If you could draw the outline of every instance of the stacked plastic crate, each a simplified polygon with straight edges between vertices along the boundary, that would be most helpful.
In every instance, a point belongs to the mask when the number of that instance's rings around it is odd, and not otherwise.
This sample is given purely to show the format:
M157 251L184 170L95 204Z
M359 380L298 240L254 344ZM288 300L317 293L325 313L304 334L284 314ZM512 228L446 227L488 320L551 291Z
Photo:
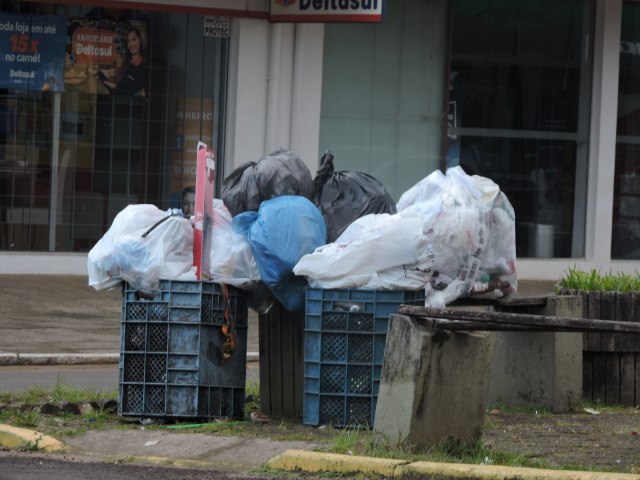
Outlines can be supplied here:
M424 291L399 291L324 289L308 288L306 292L305 307L305 346L303 422L308 425L330 424L336 426L373 426L375 410L390 314L396 313L401 304L423 305L424 301Z
M190 418L209 419L226 417L231 418L244 418L248 308L244 293L232 287L225 287L211 282L162 280L159 291L150 297L144 297L125 283L122 292L122 314L119 377L119 391L118 414L125 416Z

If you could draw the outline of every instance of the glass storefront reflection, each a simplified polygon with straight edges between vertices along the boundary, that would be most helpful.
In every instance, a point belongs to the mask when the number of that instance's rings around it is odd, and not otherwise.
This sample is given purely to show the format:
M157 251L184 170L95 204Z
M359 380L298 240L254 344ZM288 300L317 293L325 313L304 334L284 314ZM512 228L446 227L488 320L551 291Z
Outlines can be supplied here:
M460 165L470 174L479 174L494 180L508 196L516 212L517 232L517 254L521 257L579 257L584 255L584 234L586 203L588 121L590 105L591 60L588 56L593 20L593 2L578 0L559 2L526 2L521 0L481 1L455 0L453 8L446 166Z
M633 2L624 2L622 16L619 77L617 137L615 165L612 240L611 256L615 259L640 259L640 4Z
M151 203L163 209L180 206L182 189L194 185L195 152L199 139L219 151L224 143L223 137L228 39L203 36L204 15L81 6L27 5L23 2L4 2L0 14L23 19L41 18L64 19L57 35L64 41L57 58L64 81L36 89L29 84L0 89L0 250L25 251L88 251L106 231L117 214L128 204Z

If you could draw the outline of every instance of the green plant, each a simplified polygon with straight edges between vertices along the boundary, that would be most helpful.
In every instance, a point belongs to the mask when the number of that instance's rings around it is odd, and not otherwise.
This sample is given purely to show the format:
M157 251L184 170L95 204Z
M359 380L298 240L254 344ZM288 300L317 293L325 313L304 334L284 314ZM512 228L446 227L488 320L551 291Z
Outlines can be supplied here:
M18 409L14 409L11 414L9 418L12 424L19 427L28 428L33 428L38 425L39 415L37 411L29 409L24 410Z
M523 466L539 468L545 468L549 465L531 460L524 456L495 451L487 447L480 441L467 444L447 439L425 450L417 450L407 442L391 445L387 440L371 431L354 428L345 428L335 437L330 450L335 453L349 454L385 458L391 458L409 461L427 461L452 463L491 464L513 466Z
M257 381L247 381L245 388L245 396L250 399L254 399L254 402L255 400L260 398L260 389L259 382Z
M593 269L590 271L579 270L576 266L569 268L563 275L556 287L557 294L563 289L570 289L586 291L614 291L623 292L640 291L640 273L633 275L619 272L615 273L610 272L606 274L602 274L599 270Z
M32 405L49 402L73 402L105 400L117 400L117 385L110 391L105 392L100 390L84 388L78 388L67 383L62 376L57 375L55 384L50 388L41 388L43 387L30 388L20 392L0 392L0 403L14 404L19 403Z

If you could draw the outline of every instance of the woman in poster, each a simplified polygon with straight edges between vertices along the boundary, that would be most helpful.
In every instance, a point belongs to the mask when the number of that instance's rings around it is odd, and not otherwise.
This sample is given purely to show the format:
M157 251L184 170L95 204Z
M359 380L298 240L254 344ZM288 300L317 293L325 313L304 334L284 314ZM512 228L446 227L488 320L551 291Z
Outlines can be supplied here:
M143 53L144 47L141 32L137 27L132 27L128 29L126 36L127 56L122 70L116 80L111 80L103 70L97 71L97 77L105 87L116 94L123 94L145 96L145 89L147 82L147 69L145 59Z

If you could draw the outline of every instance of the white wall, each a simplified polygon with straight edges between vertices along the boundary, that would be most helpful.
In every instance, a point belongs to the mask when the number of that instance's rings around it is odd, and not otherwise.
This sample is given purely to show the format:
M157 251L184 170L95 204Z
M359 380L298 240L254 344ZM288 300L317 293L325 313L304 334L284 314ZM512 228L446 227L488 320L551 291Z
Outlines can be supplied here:
M235 19L233 27L237 34L232 40L227 119L228 126L226 147L228 171L248 161L256 161L280 147L290 149L300 157L314 174L318 165L319 122L322 80L322 51L324 28L318 24L273 24L258 20Z

